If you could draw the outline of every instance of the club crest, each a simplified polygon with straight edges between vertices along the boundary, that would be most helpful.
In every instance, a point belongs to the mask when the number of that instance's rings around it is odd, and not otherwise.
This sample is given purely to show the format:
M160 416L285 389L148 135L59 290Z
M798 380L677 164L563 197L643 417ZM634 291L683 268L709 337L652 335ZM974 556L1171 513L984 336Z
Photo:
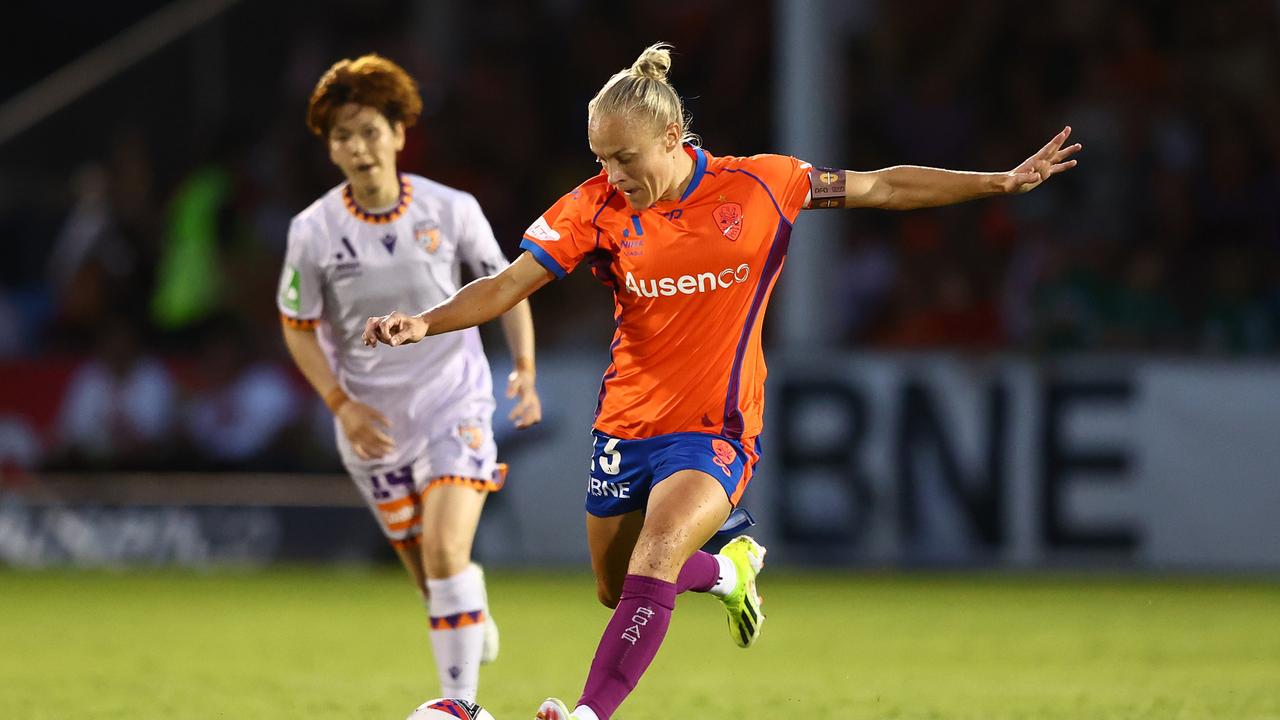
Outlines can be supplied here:
M712 440L712 448L715 455L713 462L728 476L733 475L730 467L737 457L737 453L733 446L723 439L716 438Z
M429 254L434 254L440 246L441 238L439 227L433 221L424 221L413 224L415 243L422 249Z
M479 450L484 443L485 435L482 429L478 425L463 424L458 426L457 430L459 438L472 450Z
M734 242L739 238L742 229L743 213L741 205L734 202L727 202L717 207L713 212L713 217L724 236Z

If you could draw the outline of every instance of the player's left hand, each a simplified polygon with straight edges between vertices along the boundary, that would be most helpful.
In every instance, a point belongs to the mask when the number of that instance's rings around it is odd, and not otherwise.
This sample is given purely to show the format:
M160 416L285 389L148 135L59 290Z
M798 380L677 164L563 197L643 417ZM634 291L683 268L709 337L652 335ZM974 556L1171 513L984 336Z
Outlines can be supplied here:
M517 404L507 416L514 422L517 429L524 429L540 422L542 416L540 399L535 386L535 371L531 368L518 368L509 374L506 394L507 398L518 398Z
M1011 194L1024 193L1033 189L1052 176L1076 166L1077 161L1069 158L1083 148L1080 143L1062 147L1071 134L1071 127L1067 126L1037 152L1005 175L1002 183L1004 191Z

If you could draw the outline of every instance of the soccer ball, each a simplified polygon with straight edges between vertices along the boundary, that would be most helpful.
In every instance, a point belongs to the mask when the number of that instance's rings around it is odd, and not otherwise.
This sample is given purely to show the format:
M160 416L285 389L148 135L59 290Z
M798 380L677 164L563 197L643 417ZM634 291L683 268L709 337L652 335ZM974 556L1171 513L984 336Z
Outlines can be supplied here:
M495 720L489 712L473 702L455 698L440 698L427 701L422 704L411 713L406 720Z

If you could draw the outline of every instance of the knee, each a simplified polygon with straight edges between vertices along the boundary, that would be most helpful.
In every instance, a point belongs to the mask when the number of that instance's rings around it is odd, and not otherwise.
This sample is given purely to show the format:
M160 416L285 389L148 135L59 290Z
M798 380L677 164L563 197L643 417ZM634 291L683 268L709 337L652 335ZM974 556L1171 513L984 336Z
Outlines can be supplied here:
M629 573L667 580L674 581L684 561L671 541L665 538L655 538L648 541L643 540L636 545L629 564Z
M470 543L464 539L451 536L450 534L437 531L425 530L422 539L422 557L424 568L428 577L437 578L451 577L465 570L470 561Z

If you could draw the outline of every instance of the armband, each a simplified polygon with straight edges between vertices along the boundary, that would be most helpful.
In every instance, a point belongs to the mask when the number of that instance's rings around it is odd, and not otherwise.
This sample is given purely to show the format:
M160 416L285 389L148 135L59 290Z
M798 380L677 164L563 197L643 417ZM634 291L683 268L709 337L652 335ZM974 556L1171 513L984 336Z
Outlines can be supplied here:
M811 187L811 196L810 207L814 209L839 208L845 207L846 175L844 170L822 167L813 167L809 172Z

